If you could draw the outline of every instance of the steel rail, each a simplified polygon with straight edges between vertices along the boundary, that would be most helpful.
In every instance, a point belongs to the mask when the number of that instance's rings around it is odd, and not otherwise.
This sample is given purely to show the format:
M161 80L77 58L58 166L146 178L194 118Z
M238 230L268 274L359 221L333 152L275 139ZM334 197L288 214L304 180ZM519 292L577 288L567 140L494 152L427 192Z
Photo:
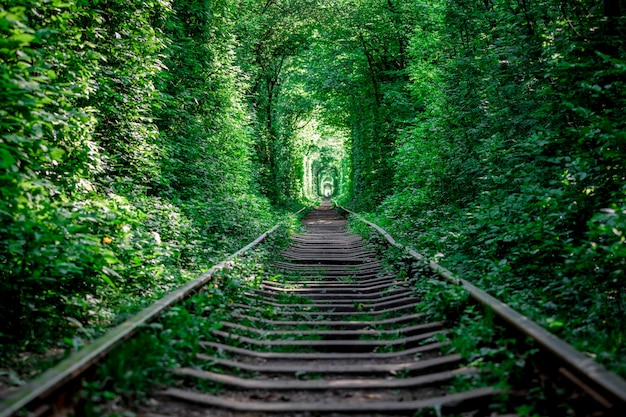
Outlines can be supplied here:
M60 389L64 384L77 379L99 360L122 342L133 336L141 327L155 319L164 311L177 302L187 297L210 282L214 274L228 266L231 261L262 242L283 223L280 222L262 234L253 241L197 277L171 292L139 312L129 319L115 327L102 336L81 349L42 374L38 377L9 395L0 402L0 417L9 417L38 401L47 399ZM308 207L304 207L294 214L297 215Z
M338 207L374 229L385 238L390 245L405 250L418 261L428 262L428 268L449 283L460 286L469 292L471 298L484 306L489 308L501 319L514 329L531 338L546 351L564 363L569 369L559 370L563 374L606 407L613 410L626 410L626 381L574 348L533 321L464 279L456 277L450 271L438 264L427 259L416 251L397 242L389 233L379 226L365 219L358 214L337 204ZM576 375L568 375L572 369Z

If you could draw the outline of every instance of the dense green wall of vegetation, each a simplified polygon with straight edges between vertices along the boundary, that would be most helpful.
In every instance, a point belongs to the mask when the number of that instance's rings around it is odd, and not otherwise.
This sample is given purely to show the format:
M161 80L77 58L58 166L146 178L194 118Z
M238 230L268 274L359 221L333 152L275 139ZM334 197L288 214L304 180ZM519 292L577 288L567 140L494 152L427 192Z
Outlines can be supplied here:
M0 203L0 339L3 356L21 351L34 352L53 341L72 348L152 298L167 291L251 240L277 220L266 197L260 194L254 164L253 117L246 98L248 82L236 62L234 1L177 0L173 1L6 1L0 7L0 157L1 196Z
M0 193L0 339L8 354L38 351L38 341L77 345L143 303L170 289L253 237L278 218L276 208L313 200L326 192L377 220L405 242L435 258L624 374L626 236L625 101L624 1L558 0L427 0L131 0L6 0L0 7Z
M626 58L624 45L626 6L622 0L609 2L556 0L528 1L426 1L380 0L335 2L344 12L334 25L324 26L329 32L320 48L328 54L320 79L326 80L326 92L343 112L352 133L353 207L367 212L409 244L434 257L464 277L468 278L586 351L626 373L623 339L626 332L626 243L626 130L625 103Z

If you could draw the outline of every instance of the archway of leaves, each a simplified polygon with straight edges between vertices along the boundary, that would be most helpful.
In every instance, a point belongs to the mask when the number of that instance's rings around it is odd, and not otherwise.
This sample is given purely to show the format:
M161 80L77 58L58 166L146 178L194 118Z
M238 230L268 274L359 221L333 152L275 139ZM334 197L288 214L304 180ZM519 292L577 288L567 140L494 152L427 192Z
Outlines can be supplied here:
M344 197L348 194L349 174L346 169L349 165L344 147L344 136L342 132L320 126L315 121L311 124L323 132L313 134L309 129L303 130L300 135L307 135L306 140L308 151L303 160L303 185L302 189L303 197L314 201L322 197Z
M330 167L326 166L317 168L315 177L316 179L316 185L317 195L327 197L334 196L335 192L338 188L339 182L339 175L338 171L336 167Z

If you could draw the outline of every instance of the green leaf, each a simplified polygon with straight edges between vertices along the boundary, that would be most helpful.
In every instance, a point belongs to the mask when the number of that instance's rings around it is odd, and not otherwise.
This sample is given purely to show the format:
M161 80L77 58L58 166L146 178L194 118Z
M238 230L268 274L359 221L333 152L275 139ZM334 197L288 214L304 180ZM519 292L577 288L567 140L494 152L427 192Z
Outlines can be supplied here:
M124 279L117 272L103 265L102 270L103 274L101 274L101 276L105 283L106 283L112 288L116 290L118 289L117 287L110 278L109 276L112 276L121 280Z
M34 40L36 39L36 36L26 33L19 33L21 34L16 34L11 36L10 39L19 43L21 47L28 45Z
M109 277L105 274L101 274L103 281L113 289L115 290L119 289L117 287Z
M12 154L8 151L5 149L1 149L0 147L0 168L7 168L13 165L16 161Z

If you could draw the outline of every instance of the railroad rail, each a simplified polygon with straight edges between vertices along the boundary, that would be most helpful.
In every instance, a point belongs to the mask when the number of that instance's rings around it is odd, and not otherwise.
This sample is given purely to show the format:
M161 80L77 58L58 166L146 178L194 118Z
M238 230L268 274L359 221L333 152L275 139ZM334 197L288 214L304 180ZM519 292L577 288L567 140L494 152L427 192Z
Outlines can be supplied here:
M233 303L227 316L201 345L192 365L164 371L175 375L169 387L151 392L152 401L134 411L146 417L181 416L286 415L295 416L318 415L448 415L513 417L529 387L525 386L504 390L488 385L457 383L464 378L482 379L481 371L451 350L446 337L451 332L447 323L433 320L415 311L420 299L414 289L417 284L412 277L402 278L384 268L377 256L359 237L346 231L346 219L326 201L303 220L307 232L292 238L292 243L275 266L280 275L263 279L258 287L244 289L245 302ZM530 337L542 351L536 357L537 377L544 385L571 393L561 397L573 404L568 416L622 416L626 406L626 382L504 304L434 263L427 262L418 254L408 248L409 254L443 280L466 289L474 301L493 311L501 324L522 339ZM89 351L73 357L43 376L49 386L29 395L16 393L8 403L12 409L0 411L0 417L9 416L26 407L48 407L38 415L54 414L55 408L45 398L58 398L66 381L93 364L111 348L136 332L138 325L153 319L174 303L202 287L224 262L137 316L121 329L115 329L109 342L93 343ZM384 236L390 245L403 248L387 232L374 224L361 219ZM274 227L237 254L261 242Z

